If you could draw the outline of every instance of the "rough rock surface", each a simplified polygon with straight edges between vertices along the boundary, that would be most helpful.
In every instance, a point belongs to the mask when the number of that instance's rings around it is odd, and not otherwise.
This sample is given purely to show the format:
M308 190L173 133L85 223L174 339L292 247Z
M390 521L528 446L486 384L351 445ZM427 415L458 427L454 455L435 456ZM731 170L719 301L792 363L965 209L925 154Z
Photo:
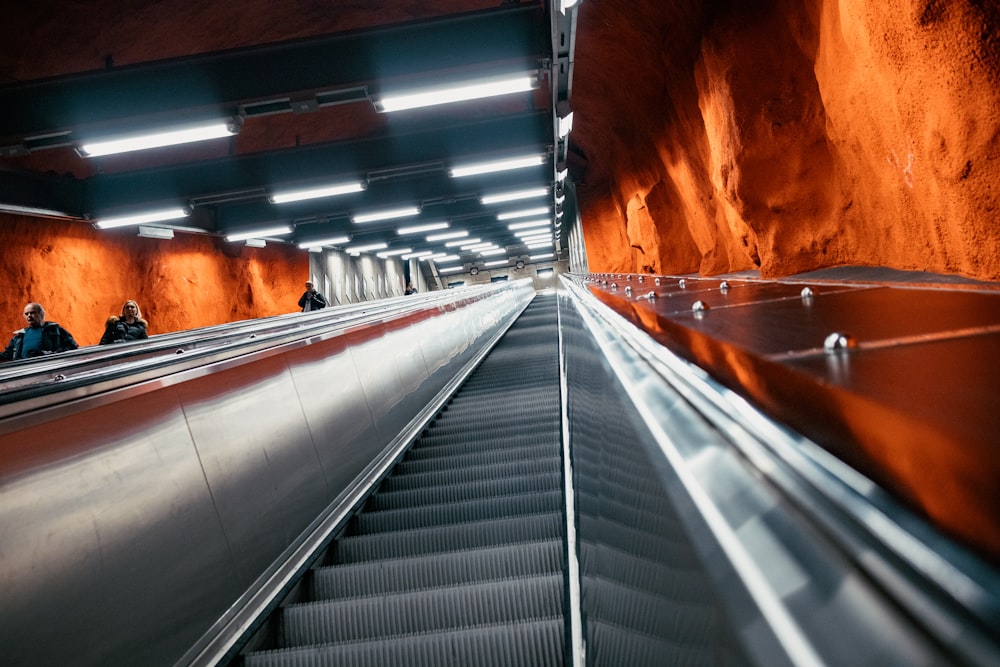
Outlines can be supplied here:
M928 0L873 4L865 0L739 1L588 0L580 5L573 104L576 112L570 169L577 180L590 270L714 274L758 268L768 278L832 266L863 265L960 275L983 280L1000 280L1000 228L996 223L1000 164L1000 5L974 0Z

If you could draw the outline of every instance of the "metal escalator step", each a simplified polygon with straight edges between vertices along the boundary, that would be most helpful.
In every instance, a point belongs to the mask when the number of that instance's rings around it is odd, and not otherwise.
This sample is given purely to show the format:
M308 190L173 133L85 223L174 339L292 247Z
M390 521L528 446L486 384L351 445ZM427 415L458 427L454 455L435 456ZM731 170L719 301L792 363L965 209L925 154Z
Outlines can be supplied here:
M375 494L369 499L366 509L375 511L408 508L480 498L522 493L538 492L561 488L562 476L556 472L543 473L469 482L459 485L436 486L402 491L381 491Z
M457 586L419 591L332 601L321 601L286 606L283 611L282 636L284 646L301 646L396 637L421 633L446 631L465 627L560 617L563 611L563 576L556 574Z
M458 469L433 471L390 476L382 482L382 490L392 491L461 484L468 482L558 471L562 470L562 463L559 455L546 458L515 461L491 466L472 466Z
M442 443L435 439L424 438L406 454L406 461L434 459L441 457L457 456L470 453L512 449L520 447L526 447L544 442L559 444L560 433L557 427L549 432L529 434L513 438L505 434L500 437L484 438L478 433L456 442Z
M586 608L590 609L588 621L602 621L673 642L690 646L709 646L718 639L718 631L724 624L712 597L697 601L678 601L650 594L641 590L632 589L610 581L584 576L581 582L581 589Z
M588 633L587 652L588 664L627 665L631 667L661 667L665 665L681 665L695 667L713 667L719 665L739 665L744 663L737 657L726 658L726 649L723 641L708 646L701 644L693 645L668 641L597 620L591 620L587 625Z
M382 667L398 665L413 667L465 667L471 665L483 667L561 667L564 663L564 621L560 618L465 629L371 642L362 642L262 652L246 656L245 667Z
M351 522L351 533L356 535L382 533L488 520L492 520L559 511L563 504L563 493L558 489L549 491L461 501L437 505L390 510L361 512Z
M514 518L405 531L398 531L388 534L351 536L337 540L331 547L331 563L348 563L428 554L433 553L496 546L508 543L529 542L562 537L562 513L546 513Z
M494 410L465 410L454 412L446 412L437 417L434 424L435 428L468 428L473 425L476 429L489 428L501 430L507 429L512 421L544 424L553 422L558 423L560 416L560 406L558 401L548 401L544 403L522 404Z
M456 437L466 440L476 437L476 430L470 433L468 424L442 425L436 424L421 436L420 443L427 439L438 439L444 437ZM535 433L539 428L540 424L527 422L521 423L511 419L506 426L499 431L505 436L520 436Z
M478 466L491 466L512 461L527 461L547 458L560 452L559 441L556 439L523 447L500 449L458 455L445 459L413 460L405 459L397 465L394 474L404 475L446 469L457 469Z
M628 495L617 489L603 489L608 494L598 498L583 493L577 494L579 511L583 514L599 515L605 518L613 520L620 524L646 533L661 534L676 534L684 529L681 520L667 503L666 497L662 495L645 497L640 494L631 494L628 505L616 501L616 496ZM640 503L639 498L645 502Z
M543 541L434 554L428 556L322 567L314 571L312 581L313 600L359 597L363 595L375 595L511 578L561 573L564 560L564 549L562 540L553 539Z

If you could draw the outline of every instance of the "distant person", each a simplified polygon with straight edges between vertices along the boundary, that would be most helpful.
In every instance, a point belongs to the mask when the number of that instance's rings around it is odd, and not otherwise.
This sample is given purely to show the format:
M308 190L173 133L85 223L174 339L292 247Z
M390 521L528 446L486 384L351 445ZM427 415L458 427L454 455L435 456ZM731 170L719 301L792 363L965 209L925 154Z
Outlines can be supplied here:
M21 330L15 331L13 336L6 348L0 355L0 361L9 361L37 357L75 349L80 347L71 334L57 323L46 321L44 308L38 303L32 302L25 305L23 313L27 326Z
M325 308L328 304L326 300L315 288L313 282L305 282L305 291L298 303L303 312L308 312Z
M412 282L408 282L404 291L404 295L410 295L415 294L419 291L413 286Z
M147 321L142 318L138 304L132 300L128 300L124 303L120 316L110 316L106 322L105 331L100 341L100 345L147 339Z

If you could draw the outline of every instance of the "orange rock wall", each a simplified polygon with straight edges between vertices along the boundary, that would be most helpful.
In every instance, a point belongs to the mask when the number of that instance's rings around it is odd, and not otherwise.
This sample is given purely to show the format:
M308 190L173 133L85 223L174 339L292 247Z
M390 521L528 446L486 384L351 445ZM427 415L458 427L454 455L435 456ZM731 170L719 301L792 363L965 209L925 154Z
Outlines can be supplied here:
M65 222L0 214L0 276L4 276L4 288L0 292L0 344L5 345L12 331L25 325L21 310L26 302L39 301L46 309L47 318L65 326L82 346L99 342L107 316L120 314L125 299L137 300L152 334L162 333L298 311L297 302L309 273L308 254L290 245L269 244L266 248L250 248L205 235L178 234L171 240L139 238L134 228L98 231L87 223Z
M698 2L691 0L592 0L580 3L573 99L575 117L570 164L577 186L590 270L717 274L758 268L764 277L776 277L835 265L868 265L962 275L983 280L1000 280L1000 226L997 222L1000 170L1000 5L972 0L926 0L887 4L860 0L795 0Z

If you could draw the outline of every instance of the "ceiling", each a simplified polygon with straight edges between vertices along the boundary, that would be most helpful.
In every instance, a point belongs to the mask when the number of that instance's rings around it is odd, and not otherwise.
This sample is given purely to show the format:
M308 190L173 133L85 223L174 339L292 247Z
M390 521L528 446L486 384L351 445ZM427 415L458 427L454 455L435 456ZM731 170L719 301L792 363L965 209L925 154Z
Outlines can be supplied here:
M561 251L560 222L576 216L559 175L565 168L567 138L559 136L559 116L569 113L576 9L561 10L544 2L508 2L486 9L459 12L437 2L434 16L414 20L385 11L340 30L284 40L269 31L261 42L232 48L185 46L193 55L172 55L169 46L151 50L152 57L117 66L109 54L103 68L15 81L0 87L0 210L94 222L171 207L182 207L187 217L147 225L181 232L219 234L250 233L287 223L291 234L263 235L267 241L302 244L347 235L351 240L325 245L345 249L384 242L388 249L443 250L442 241L428 241L425 234L399 234L398 228L439 222L506 249L490 258L467 252L461 256L465 264L546 251L526 248L509 224L541 217L555 221L555 252ZM80 146L90 140L183 126L206 120L222 120L239 133L229 137L100 157L81 157ZM391 112L379 111L383 96L461 82L480 82L515 73L528 74L534 89L473 100ZM270 197L284 191L347 182L362 183L362 191L284 204L273 203ZM462 165L523 156L540 156L539 165L455 178L449 170ZM407 218L360 223L351 219L358 214L415 206L420 212ZM519 202L483 204L482 196L542 187L544 195ZM498 221L497 215L527 208L545 208L540 215ZM338 3L332 2L325 11L336 13Z

